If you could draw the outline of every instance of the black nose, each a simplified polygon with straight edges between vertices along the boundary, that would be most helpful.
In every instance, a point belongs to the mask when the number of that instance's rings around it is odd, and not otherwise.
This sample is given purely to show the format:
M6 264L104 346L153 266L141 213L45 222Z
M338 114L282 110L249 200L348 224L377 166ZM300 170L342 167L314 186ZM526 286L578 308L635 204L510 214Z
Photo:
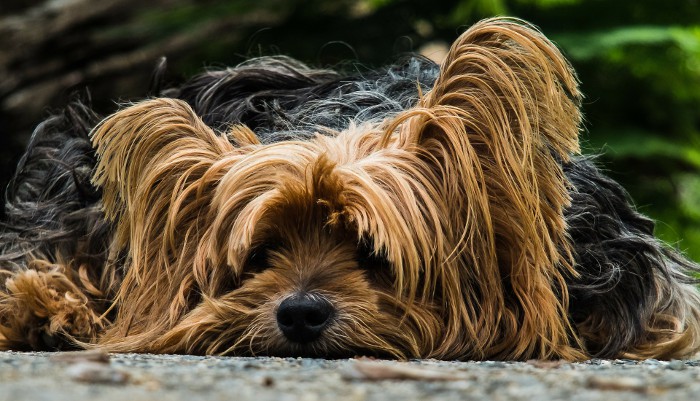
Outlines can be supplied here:
M277 320L278 326L288 340L299 343L306 343L311 342L319 338L323 331L329 324L334 313L334 309L332 305L325 297L314 294L295 294L285 299L279 306L277 313Z

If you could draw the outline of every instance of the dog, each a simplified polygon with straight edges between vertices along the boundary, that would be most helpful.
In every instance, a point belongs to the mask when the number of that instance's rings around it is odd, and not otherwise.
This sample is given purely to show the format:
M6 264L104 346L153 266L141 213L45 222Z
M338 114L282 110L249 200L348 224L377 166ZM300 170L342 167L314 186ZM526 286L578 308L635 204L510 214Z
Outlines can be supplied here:
M158 96L125 106L104 119L77 101L37 127L7 191L6 218L1 236L0 349L50 350L98 347L113 352L132 352L323 357L435 358L447 360L498 360L616 358L690 358L700 349L700 296L695 285L699 266L653 237L654 222L636 211L623 188L596 168L594 158L580 154L578 137L583 125L577 76L558 49L538 29L518 19L496 18L475 23L455 41L441 66L421 57L408 57L387 68L352 74L312 68L287 57L262 57L228 69L204 72L183 85L162 90Z

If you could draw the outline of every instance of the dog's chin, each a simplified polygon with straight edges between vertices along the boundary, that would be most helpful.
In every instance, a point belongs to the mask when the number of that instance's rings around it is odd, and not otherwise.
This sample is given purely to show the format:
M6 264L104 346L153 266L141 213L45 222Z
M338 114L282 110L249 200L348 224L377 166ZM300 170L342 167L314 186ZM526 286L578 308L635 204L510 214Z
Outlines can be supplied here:
M278 357L293 357L342 359L357 356L373 356L377 353L369 350L356 350L349 346L341 347L333 341L323 337L310 342L302 343L290 341L280 334L280 336L273 339L269 338L264 341L255 341L249 344L243 344L239 342L236 344L229 344L228 348L224 347L226 350L220 353L222 355L234 355Z
M302 344L290 342L287 342L281 346L275 349L270 349L255 356L291 357L320 358L341 359L353 357L357 354L347 349L330 349L323 340L318 340L311 343Z
M276 347L267 349L252 353L252 356L287 357L298 358L296 357L311 358L336 359L343 359L359 357L367 357L383 359L389 359L396 358L389 353L378 349L356 348L348 346L340 347L332 342L324 339L320 339L312 342L303 344L282 340Z

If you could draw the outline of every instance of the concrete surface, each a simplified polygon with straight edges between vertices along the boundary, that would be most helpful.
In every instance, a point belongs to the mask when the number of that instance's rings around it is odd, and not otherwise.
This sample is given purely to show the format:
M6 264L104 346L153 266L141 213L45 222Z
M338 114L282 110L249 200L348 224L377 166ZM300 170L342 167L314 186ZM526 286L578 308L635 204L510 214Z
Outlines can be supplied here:
M354 400L587 400L700 400L700 361L662 361L594 360L583 363L543 362L444 362L431 360L402 362L365 360L327 360L296 358L252 358L158 355L83 353L34 353L0 352L0 400L50 400L54 401L113 400L139 401L144 400L246 400L263 401L272 400L335 401Z

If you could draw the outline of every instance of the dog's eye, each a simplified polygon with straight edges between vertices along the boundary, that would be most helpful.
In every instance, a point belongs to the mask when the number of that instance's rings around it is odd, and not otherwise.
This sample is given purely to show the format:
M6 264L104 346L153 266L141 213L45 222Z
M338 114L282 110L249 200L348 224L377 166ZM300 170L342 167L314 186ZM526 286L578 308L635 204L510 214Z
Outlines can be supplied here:
M359 267L363 269L367 269L371 270L382 269L389 266L389 262L384 255L375 251L374 246L369 240L363 240L358 244L357 253L357 259Z
M268 268L269 266L269 262L270 252L275 248L274 244L269 242L265 242L253 248L249 253L246 260L245 265L245 271L249 273L258 273Z

